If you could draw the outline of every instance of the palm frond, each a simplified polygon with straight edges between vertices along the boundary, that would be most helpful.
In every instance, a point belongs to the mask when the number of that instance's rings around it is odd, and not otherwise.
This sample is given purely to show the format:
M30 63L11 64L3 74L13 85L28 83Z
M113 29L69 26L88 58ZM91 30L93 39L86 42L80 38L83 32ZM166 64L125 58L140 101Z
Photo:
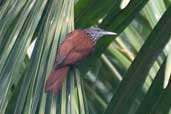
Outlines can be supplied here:
M128 4L122 7L124 0L74 0L1 0L0 3L0 88L0 113L3 114L100 114L104 112L104 114L169 114L171 103L169 102L171 98L170 91L171 84L170 77L171 72L170 67L170 41L171 31L171 11L170 0L160 0L156 1L152 0L128 0ZM72 66L64 83L61 89L57 95L44 92L44 83L50 72L54 63L56 51L65 37L65 35L76 28L84 28L92 26L101 27L101 28L116 32L119 36L100 40L97 44L95 52L85 60L79 63L78 66ZM33 50L28 53L28 49L32 44Z

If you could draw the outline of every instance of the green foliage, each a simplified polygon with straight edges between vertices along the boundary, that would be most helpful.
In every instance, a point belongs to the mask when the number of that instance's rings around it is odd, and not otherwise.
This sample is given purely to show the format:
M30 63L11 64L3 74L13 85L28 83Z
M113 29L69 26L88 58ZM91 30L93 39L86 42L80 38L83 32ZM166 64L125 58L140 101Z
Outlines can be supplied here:
M170 41L171 31L171 11L170 0L132 0L122 9L120 8L123 1L119 0L42 0L2 0L0 3L0 88L0 114L103 114L169 114L171 103L171 82L169 78L171 72L170 67L171 45ZM117 37L104 38L98 42L94 53L88 58L77 65L72 67L60 91L57 95L44 92L44 84L52 68L55 59L56 51L67 33L75 29L74 28L84 28L94 26L100 27L118 33ZM27 51L32 43L35 43L31 57L28 55Z

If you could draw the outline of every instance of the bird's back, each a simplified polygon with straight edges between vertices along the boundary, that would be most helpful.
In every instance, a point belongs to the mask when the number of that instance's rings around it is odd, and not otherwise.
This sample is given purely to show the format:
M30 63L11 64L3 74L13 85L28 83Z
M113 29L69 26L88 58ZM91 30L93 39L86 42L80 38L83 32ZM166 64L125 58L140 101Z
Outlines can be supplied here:
M67 35L65 39L61 45L61 47L59 49L59 54L58 52L56 61L59 62L57 61L61 62L62 65L66 65L73 64L79 61L80 61L85 58L91 53L94 48L94 44L93 42L86 33L82 30L76 30L72 32Z

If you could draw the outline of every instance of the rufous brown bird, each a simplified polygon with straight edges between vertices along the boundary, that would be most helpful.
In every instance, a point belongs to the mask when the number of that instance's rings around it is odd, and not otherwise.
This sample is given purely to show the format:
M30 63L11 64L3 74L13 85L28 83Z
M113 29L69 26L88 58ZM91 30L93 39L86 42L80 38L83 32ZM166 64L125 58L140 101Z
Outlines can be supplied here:
M116 33L103 30L104 29L96 28L88 28L83 30L79 29L75 30L67 34L67 35L65 39L59 48L54 65L54 66L46 82L45 86L45 90L46 92L50 92L57 93L59 89L60 89L65 78L69 70L70 66L71 65L75 64L80 61L84 59L94 50L96 42L103 36L106 35L116 35Z

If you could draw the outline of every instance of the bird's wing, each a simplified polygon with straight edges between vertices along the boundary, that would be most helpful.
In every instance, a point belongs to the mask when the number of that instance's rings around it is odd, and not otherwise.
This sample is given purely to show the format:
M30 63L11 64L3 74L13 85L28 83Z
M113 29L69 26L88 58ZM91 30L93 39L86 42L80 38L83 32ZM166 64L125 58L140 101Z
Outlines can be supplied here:
M74 43L72 43L72 37L73 33L72 32L68 34L67 35L65 39L62 43L60 47L59 46L59 51L56 56L55 66L56 68L64 66L64 62L67 57L68 57L71 52L72 54L72 50L73 51L75 47Z
M71 49L68 53L64 52L61 54L57 54L55 65L55 68L57 68L65 66L64 61L66 60L67 56L70 56L68 55L72 52Z
M73 44L71 45L73 45L71 50L70 53L69 52L62 64L65 65L75 64L76 63L86 58L92 51L94 47L93 43L90 38L87 38L87 36L84 32L84 35L83 33L81 34L74 34L78 37L73 37L75 38Z
M56 58L57 58L56 61L56 65L55 63L56 68L61 67L72 64L74 64L79 61L80 61L88 56L92 51L94 47L94 45L90 38L88 38L87 34L85 32L78 30L73 32L72 32L68 34L66 38L61 45L60 49L59 47L59 52Z

